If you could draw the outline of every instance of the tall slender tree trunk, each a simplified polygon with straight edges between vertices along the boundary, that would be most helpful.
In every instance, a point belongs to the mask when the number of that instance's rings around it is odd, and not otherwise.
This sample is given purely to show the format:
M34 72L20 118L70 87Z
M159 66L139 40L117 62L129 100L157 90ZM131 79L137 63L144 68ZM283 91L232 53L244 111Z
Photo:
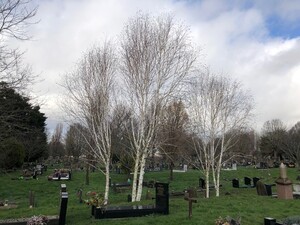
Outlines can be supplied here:
M106 179L105 186L104 203L105 205L108 204L109 191L110 187L110 172L109 163L106 163L106 170L105 175Z
M208 164L207 167L205 171L205 175L206 185L206 198L209 198L209 177L210 169L208 168L210 168Z
M143 182L144 175L145 171L146 158L146 154L144 154L146 153L142 154L142 159L141 159L139 175L138 186L137 192L136 201L140 201L142 196Z
M85 183L87 185L89 185L89 168L90 170L89 166L90 167L88 163L86 166L86 170Z
M138 160L140 157L140 152L138 151L137 150L135 162L133 175L132 188L132 202L138 201L137 200L137 180L139 168L139 164L140 160Z
M170 164L170 175L169 180L172 181L173 181L173 171L174 165L172 161Z

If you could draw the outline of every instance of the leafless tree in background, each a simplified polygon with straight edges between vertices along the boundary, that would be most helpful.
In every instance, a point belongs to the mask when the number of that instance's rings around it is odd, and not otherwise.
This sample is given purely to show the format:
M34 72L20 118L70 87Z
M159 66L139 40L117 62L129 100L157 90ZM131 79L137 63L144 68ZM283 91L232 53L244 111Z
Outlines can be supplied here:
M55 129L52 135L51 140L49 144L49 155L55 157L59 156L60 157L65 156L64 146L63 141L63 125L64 124L60 123L58 124L57 124Z
M242 130L246 127L248 127L248 123L251 116L252 104L251 97L243 91L241 85L237 82L233 81L226 77L212 75L208 70L204 73L200 73L190 82L189 89L190 97L189 118L192 124L192 129L197 138L195 142L195 152L204 172L206 181L206 197L209 197L209 175L211 170L216 191L216 196L219 196L220 176L220 172L223 161L223 157L225 152L230 150L235 143L236 137L239 133L238 131Z
M159 134L161 141L161 145L162 153L165 157L164 156L165 160L169 162L170 172L170 176L169 178L172 182L173 178L173 168L176 162L178 162L181 158L183 154L184 156L187 152L185 151L187 142L187 135L186 126L188 122L188 116L183 102L180 100L178 101L174 101L169 104L163 111L163 118L161 124L161 129Z
M110 43L106 43L101 47L94 47L86 53L73 72L66 74L64 85L66 89L66 96L63 108L64 108L68 115L87 129L87 133L82 134L88 146L86 150L87 158L93 158L105 168L103 172L106 178L105 189L105 195L104 197L107 204L108 199L110 170L109 169L111 161L111 131L110 124L112 109L112 96L114 89L114 78L116 70L116 56L112 46Z
M77 159L84 153L84 149L86 149L85 144L86 146L85 141L82 135L85 131L84 127L78 123L75 123L70 125L68 130L66 134L65 143L66 153L68 156L72 156L76 159Z
M5 82L11 87L15 89L24 89L28 84L32 83L35 77L32 75L30 67L22 64L22 55L24 54L17 49L12 49L8 46L7 42L9 38L12 38L20 40L28 40L30 37L27 32L28 27L34 23L33 18L36 14L37 10L37 7L32 8L32 0L2 0L0 3L0 82Z
M284 147L283 147L285 155L287 155L287 156L291 162L295 162L296 165L299 169L300 163L300 122L297 122L288 132L286 137Z
M279 119L273 119L269 121L267 121L263 124L262 131L260 138L260 150L263 157L267 158L271 157L276 160L277 160L278 156L282 161L283 157L284 150L283 148L286 141L287 133L287 128L285 124Z
M139 14L130 20L125 27L121 42L121 70L126 86L126 92L128 95L130 107L134 113L132 121L137 120L136 126L130 126L137 129L131 129L131 144L134 151L134 157L135 163L133 177L132 201L141 201L142 186L146 161L150 150L156 145L155 140L155 134L157 130L162 110L174 95L179 94L181 86L181 82L185 79L191 70L196 59L195 52L189 38L189 31L186 27L176 24L171 16L163 16L154 18L143 14Z

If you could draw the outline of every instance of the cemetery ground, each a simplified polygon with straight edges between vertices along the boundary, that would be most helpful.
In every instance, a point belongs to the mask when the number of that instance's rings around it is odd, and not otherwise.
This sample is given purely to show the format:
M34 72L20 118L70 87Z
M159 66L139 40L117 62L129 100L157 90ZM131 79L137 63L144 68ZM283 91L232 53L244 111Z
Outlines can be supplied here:
M58 215L59 211L60 192L60 184L66 183L69 196L66 224L71 225L104 224L110 225L111 224L162 224L166 225L181 224L214 225L216 218L229 216L233 218L241 217L241 224L246 225L263 224L263 218L269 216L279 220L291 216L300 215L300 199L288 200L282 200L266 196L258 196L255 188L232 188L231 180L239 177L242 184L244 176L261 178L264 183L274 183L275 179L279 177L279 168L267 169L259 169L238 167L237 171L221 171L221 190L220 197L214 197L214 190L211 191L211 198L208 199L204 198L204 192L198 192L198 199L197 203L193 203L193 214L191 219L188 218L188 202L183 199L183 196L175 197L170 197L170 215L162 215L158 214L141 217L99 220L95 220L91 215L91 207L80 202L77 193L79 189L83 189L83 199L86 199L85 193L89 191L104 191L104 176L99 172L90 173L90 185L85 185L85 171L73 171L71 181L48 181L47 176L52 172L54 168L48 168L47 172L39 176L37 180L13 180L11 179L19 176L20 172L16 172L0 174L0 201L8 200L9 203L17 203L17 208L4 209L0 209L0 219L19 218L30 217L34 215ZM198 170L189 170L185 173L174 173L174 181L170 182L169 191L182 191L187 188L192 187L198 187L199 178L203 176ZM155 200L145 200L146 192L149 190L154 198L155 192L155 188L144 188L143 189L143 201L136 203L127 203L127 195L130 194L130 190L125 190L120 193L115 193L111 187L110 200L110 205L153 205ZM169 170L159 172L147 172L145 175L145 181L154 180L162 182L169 182ZM300 173L298 169L294 168L288 168L288 176L294 183ZM111 173L112 182L123 182L127 180L127 175ZM35 206L29 209L29 191L34 191L35 195ZM273 192L276 192L276 187L273 187Z

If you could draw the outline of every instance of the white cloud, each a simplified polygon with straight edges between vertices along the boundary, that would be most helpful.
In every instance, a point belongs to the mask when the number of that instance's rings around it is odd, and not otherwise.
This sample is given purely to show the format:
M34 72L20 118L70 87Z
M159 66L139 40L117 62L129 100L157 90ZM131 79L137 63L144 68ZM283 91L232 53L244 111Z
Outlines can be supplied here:
M60 121L62 113L57 105L57 99L62 89L58 85L63 74L73 69L75 64L85 51L94 44L101 42L106 39L112 39L117 40L127 19L135 15L139 11L157 14L168 12L173 13L176 19L184 22L190 27L196 43L202 47L206 62L213 70L229 74L243 82L245 87L250 90L257 104L256 109L259 128L263 122L275 118L279 118L291 125L300 120L300 107L296 103L300 96L299 86L300 82L299 76L300 70L300 39L287 40L279 37L271 37L266 24L267 15L276 13L282 17L294 21L300 18L295 12L300 8L298 1L273 1L272 7L264 1L255 1L252 8L248 8L238 1L231 5L224 1L215 0L211 1L133 0L112 0L108 1L102 0L77 1L65 0L46 0L37 1L40 5L37 17L42 21L32 27L30 31L34 37L33 41L19 43L13 42L14 46L19 44L21 49L26 49L26 60L33 68L36 73L41 73L44 80L34 88L47 102L42 108L49 118L49 130L53 129L54 123Z

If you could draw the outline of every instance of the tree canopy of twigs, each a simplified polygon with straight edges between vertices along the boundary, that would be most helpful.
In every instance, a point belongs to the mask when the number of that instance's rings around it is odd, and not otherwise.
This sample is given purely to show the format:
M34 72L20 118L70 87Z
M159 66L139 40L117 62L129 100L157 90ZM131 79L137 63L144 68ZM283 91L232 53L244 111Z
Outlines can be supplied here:
M0 81L8 84L13 88L22 90L34 81L35 77L32 73L30 66L24 65L22 61L22 57L24 53L19 51L18 49L10 48L6 41L10 38L21 40L27 40L31 38L31 37L28 33L29 26L37 22L33 20L37 12L37 7L32 7L32 0L2 0L0 3Z
M133 110L133 122L135 119L137 127L133 126L132 133L131 146L134 152L134 159L135 163L133 177L132 201L140 201L142 192L142 186L146 160L152 148L159 144L155 138L161 116L162 110L171 99L181 91L182 83L187 77L192 69L196 60L196 56L194 48L190 40L189 31L186 26L175 23L174 19L170 16L152 17L146 14L139 14L128 21L123 32L121 43L121 70L124 82L126 85L125 89L127 94L128 103Z

